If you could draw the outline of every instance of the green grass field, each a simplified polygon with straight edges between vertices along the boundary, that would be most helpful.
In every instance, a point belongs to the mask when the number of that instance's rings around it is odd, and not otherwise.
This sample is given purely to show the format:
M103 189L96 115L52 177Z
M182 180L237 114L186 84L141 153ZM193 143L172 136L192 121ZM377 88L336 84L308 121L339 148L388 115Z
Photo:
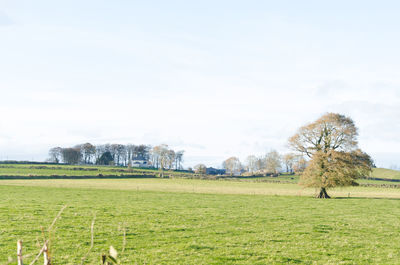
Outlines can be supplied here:
M96 218L94 229L94 246L85 264L99 264L100 253L105 253L112 244L120 253L123 264L400 264L400 189L362 186L335 189L327 191L334 199L326 200L314 199L315 190L303 188L296 184L298 176L280 176L281 183L261 182L266 178L217 180L140 178L112 179L0 179L0 264L7 263L8 256L15 257L17 240L22 239L24 243L24 254L31 254L24 262L29 263L38 252L42 236L41 227L47 228L63 205L67 205L51 234L51 250L54 264L79 264L89 249L90 241L90 227L94 214ZM64 165L62 169L34 168L30 165L19 165L11 170L32 175L29 170L37 170L36 174L46 174L48 170L70 172L87 171ZM119 172L120 168L98 168L97 172ZM11 167L0 167L0 175L8 174ZM126 246L123 254L123 232L126 228ZM370 183L380 182L364 179L359 182ZM381 174L382 170L378 169L374 174Z
M95 233L95 244L86 264L97 264L100 253L105 252L111 244L121 252L123 243L122 228L126 226L127 236L126 250L121 256L123 264L267 264L275 263L330 264L397 264L400 259L400 201L392 198L374 199L366 197L400 197L400 191L393 189L355 187L330 192L330 194L344 197L328 200L312 199L313 190L304 190L294 184L260 183L232 181L180 180L168 179L120 179L106 180L90 179L86 180L0 180L0 264L15 253L17 239L24 239L24 254L34 254L38 252L37 240L41 238L41 226L47 227L62 206L67 205L52 234L52 253L55 264L78 264L89 248L90 240L90 225L94 214L96 214ZM346 198L348 192L358 197Z

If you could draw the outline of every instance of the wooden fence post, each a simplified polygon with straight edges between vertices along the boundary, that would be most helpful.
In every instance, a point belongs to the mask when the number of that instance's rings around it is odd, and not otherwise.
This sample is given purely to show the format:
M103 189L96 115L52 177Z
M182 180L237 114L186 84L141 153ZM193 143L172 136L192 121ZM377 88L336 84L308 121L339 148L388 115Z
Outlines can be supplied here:
M18 265L23 265L22 247L22 241L20 240L18 240L17 245L17 255Z
M49 256L49 252L47 244L47 241L44 245L44 249L43 253L44 259L44 265L51 265L51 261Z

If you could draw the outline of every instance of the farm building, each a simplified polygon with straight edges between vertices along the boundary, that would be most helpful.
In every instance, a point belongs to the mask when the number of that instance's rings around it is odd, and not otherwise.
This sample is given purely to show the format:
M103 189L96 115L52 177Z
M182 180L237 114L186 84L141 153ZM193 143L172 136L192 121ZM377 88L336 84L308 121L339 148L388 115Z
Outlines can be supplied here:
M132 160L131 165L133 166L131 167L136 167L147 168L151 167L151 163L149 161L145 160Z
M206 169L206 174L211 175L223 175L227 172L226 171L225 169L218 169L211 167Z

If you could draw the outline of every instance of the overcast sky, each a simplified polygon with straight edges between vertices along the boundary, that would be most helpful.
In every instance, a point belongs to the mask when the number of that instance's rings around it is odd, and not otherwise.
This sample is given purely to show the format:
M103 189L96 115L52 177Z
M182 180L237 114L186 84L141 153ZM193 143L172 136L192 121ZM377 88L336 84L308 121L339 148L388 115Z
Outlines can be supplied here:
M185 149L185 166L203 162L210 166L220 166L223 160L230 156L238 156L243 161L248 154L262 155L273 149L287 153L286 141L301 126L316 119L327 112L338 112L352 117L359 129L359 143L361 148L372 156L378 166L388 167L400 164L400 1L394 1L260 1L207 0L197 1L73 1L36 1L0 0L0 159L25 159L45 160L50 147L59 146L65 147L89 141L94 144L112 143L157 144L166 143L176 150Z

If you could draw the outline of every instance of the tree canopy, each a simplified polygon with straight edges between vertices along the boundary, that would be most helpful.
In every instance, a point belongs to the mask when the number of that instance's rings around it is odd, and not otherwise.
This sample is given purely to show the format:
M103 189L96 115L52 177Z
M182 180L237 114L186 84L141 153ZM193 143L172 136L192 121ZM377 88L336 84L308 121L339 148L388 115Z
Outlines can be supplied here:
M327 152L331 150L346 151L357 149L357 145L358 143L356 138L358 134L357 129L352 119L343 115L334 113L327 113L314 122L311 123L300 128L296 134L289 139L289 146L296 151L303 153L311 158L314 153L320 151Z

